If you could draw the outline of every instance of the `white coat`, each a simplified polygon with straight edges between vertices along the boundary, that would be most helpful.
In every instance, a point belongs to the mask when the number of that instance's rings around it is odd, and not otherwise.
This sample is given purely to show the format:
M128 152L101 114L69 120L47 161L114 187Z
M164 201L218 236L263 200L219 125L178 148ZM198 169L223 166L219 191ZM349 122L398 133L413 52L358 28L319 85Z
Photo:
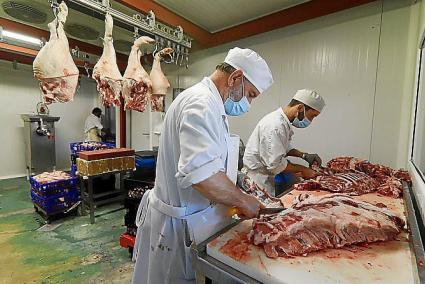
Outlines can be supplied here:
M214 83L208 78L204 78L201 82L179 94L169 108L165 117L160 143L157 163L155 187L151 190L149 194L145 194L139 207L137 224L139 225L133 257L136 261L133 278L133 284L150 283L191 283L195 281L195 277L191 262L190 247L191 240L184 217L203 210L209 206L211 202L191 186L208 178L220 171L225 171L227 156L227 140L229 136L229 130L222 100Z
M291 140L294 133L292 124L281 108L268 114L259 121L249 139L247 143L243 159L244 166L247 173L260 187L264 188L273 195L275 194L274 183L274 176L280 173L287 167L288 163L286 156L288 152L294 148L291 144Z
M87 118L85 122L84 131L84 141L101 141L100 136L99 138L100 130L104 128L99 117L95 116L94 114L90 114Z

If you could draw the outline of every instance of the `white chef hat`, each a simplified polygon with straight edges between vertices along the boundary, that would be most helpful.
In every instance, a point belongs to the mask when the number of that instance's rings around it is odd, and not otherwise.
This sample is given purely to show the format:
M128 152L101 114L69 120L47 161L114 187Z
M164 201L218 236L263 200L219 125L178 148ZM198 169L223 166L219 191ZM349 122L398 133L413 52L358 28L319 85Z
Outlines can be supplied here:
M259 55L254 51L250 49L244 49L237 47L230 49L224 61L226 63L237 69L241 69L243 71L244 75L257 89L261 94L265 91L270 87L273 82L272 74L265 60Z
M320 112L321 112L325 106L325 102L324 100L316 91L307 89L303 89L297 91L293 98L294 99Z

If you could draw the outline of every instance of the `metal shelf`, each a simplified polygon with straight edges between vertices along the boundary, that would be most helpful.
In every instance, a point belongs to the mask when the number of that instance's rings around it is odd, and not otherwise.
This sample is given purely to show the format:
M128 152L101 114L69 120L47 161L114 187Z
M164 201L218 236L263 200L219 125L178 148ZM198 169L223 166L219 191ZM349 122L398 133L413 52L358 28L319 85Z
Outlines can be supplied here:
M123 27L132 31L136 28L147 34L157 36L176 43L186 48L191 48L191 44L192 38L184 34L182 27L172 27L160 22L156 21L154 12L152 11L147 15L136 14L131 16L125 14L110 7L109 0L98 1L94 0L69 0L69 6L79 11L93 16L93 12L99 13L102 15L108 13L117 21L127 26Z

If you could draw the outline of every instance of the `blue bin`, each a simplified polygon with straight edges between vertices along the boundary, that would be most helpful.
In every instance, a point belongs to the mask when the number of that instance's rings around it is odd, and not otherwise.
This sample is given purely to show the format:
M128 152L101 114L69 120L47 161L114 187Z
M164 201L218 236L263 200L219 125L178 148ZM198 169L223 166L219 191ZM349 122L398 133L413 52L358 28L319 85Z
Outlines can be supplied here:
M30 181L31 189L39 195L44 197L54 195L63 194L68 191L77 187L78 179L79 178L73 177L72 177L68 179L55 181L55 182L46 183L42 184L38 182L33 178L35 177L30 177Z
M41 196L31 189L31 198L34 204L41 208L47 215L51 215L64 212L66 211L74 205L80 200L80 194L77 189L73 189L65 193L46 197Z
M135 160L136 168L145 169L155 169L156 165L155 157L140 157L136 156Z

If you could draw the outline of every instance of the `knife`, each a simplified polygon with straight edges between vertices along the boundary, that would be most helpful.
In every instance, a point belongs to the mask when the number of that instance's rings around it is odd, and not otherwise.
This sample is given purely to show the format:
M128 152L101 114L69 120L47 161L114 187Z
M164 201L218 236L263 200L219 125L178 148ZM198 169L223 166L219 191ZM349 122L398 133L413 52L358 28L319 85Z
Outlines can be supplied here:
M278 207L276 208L263 208L259 210L259 215L276 214L281 212L287 208L282 207ZM236 214L238 215L241 213L239 209L235 207L233 207L229 209L229 216L232 216Z
M280 213L281 212L287 208L282 207L278 207L276 208L264 208L259 210L259 215L274 214Z

